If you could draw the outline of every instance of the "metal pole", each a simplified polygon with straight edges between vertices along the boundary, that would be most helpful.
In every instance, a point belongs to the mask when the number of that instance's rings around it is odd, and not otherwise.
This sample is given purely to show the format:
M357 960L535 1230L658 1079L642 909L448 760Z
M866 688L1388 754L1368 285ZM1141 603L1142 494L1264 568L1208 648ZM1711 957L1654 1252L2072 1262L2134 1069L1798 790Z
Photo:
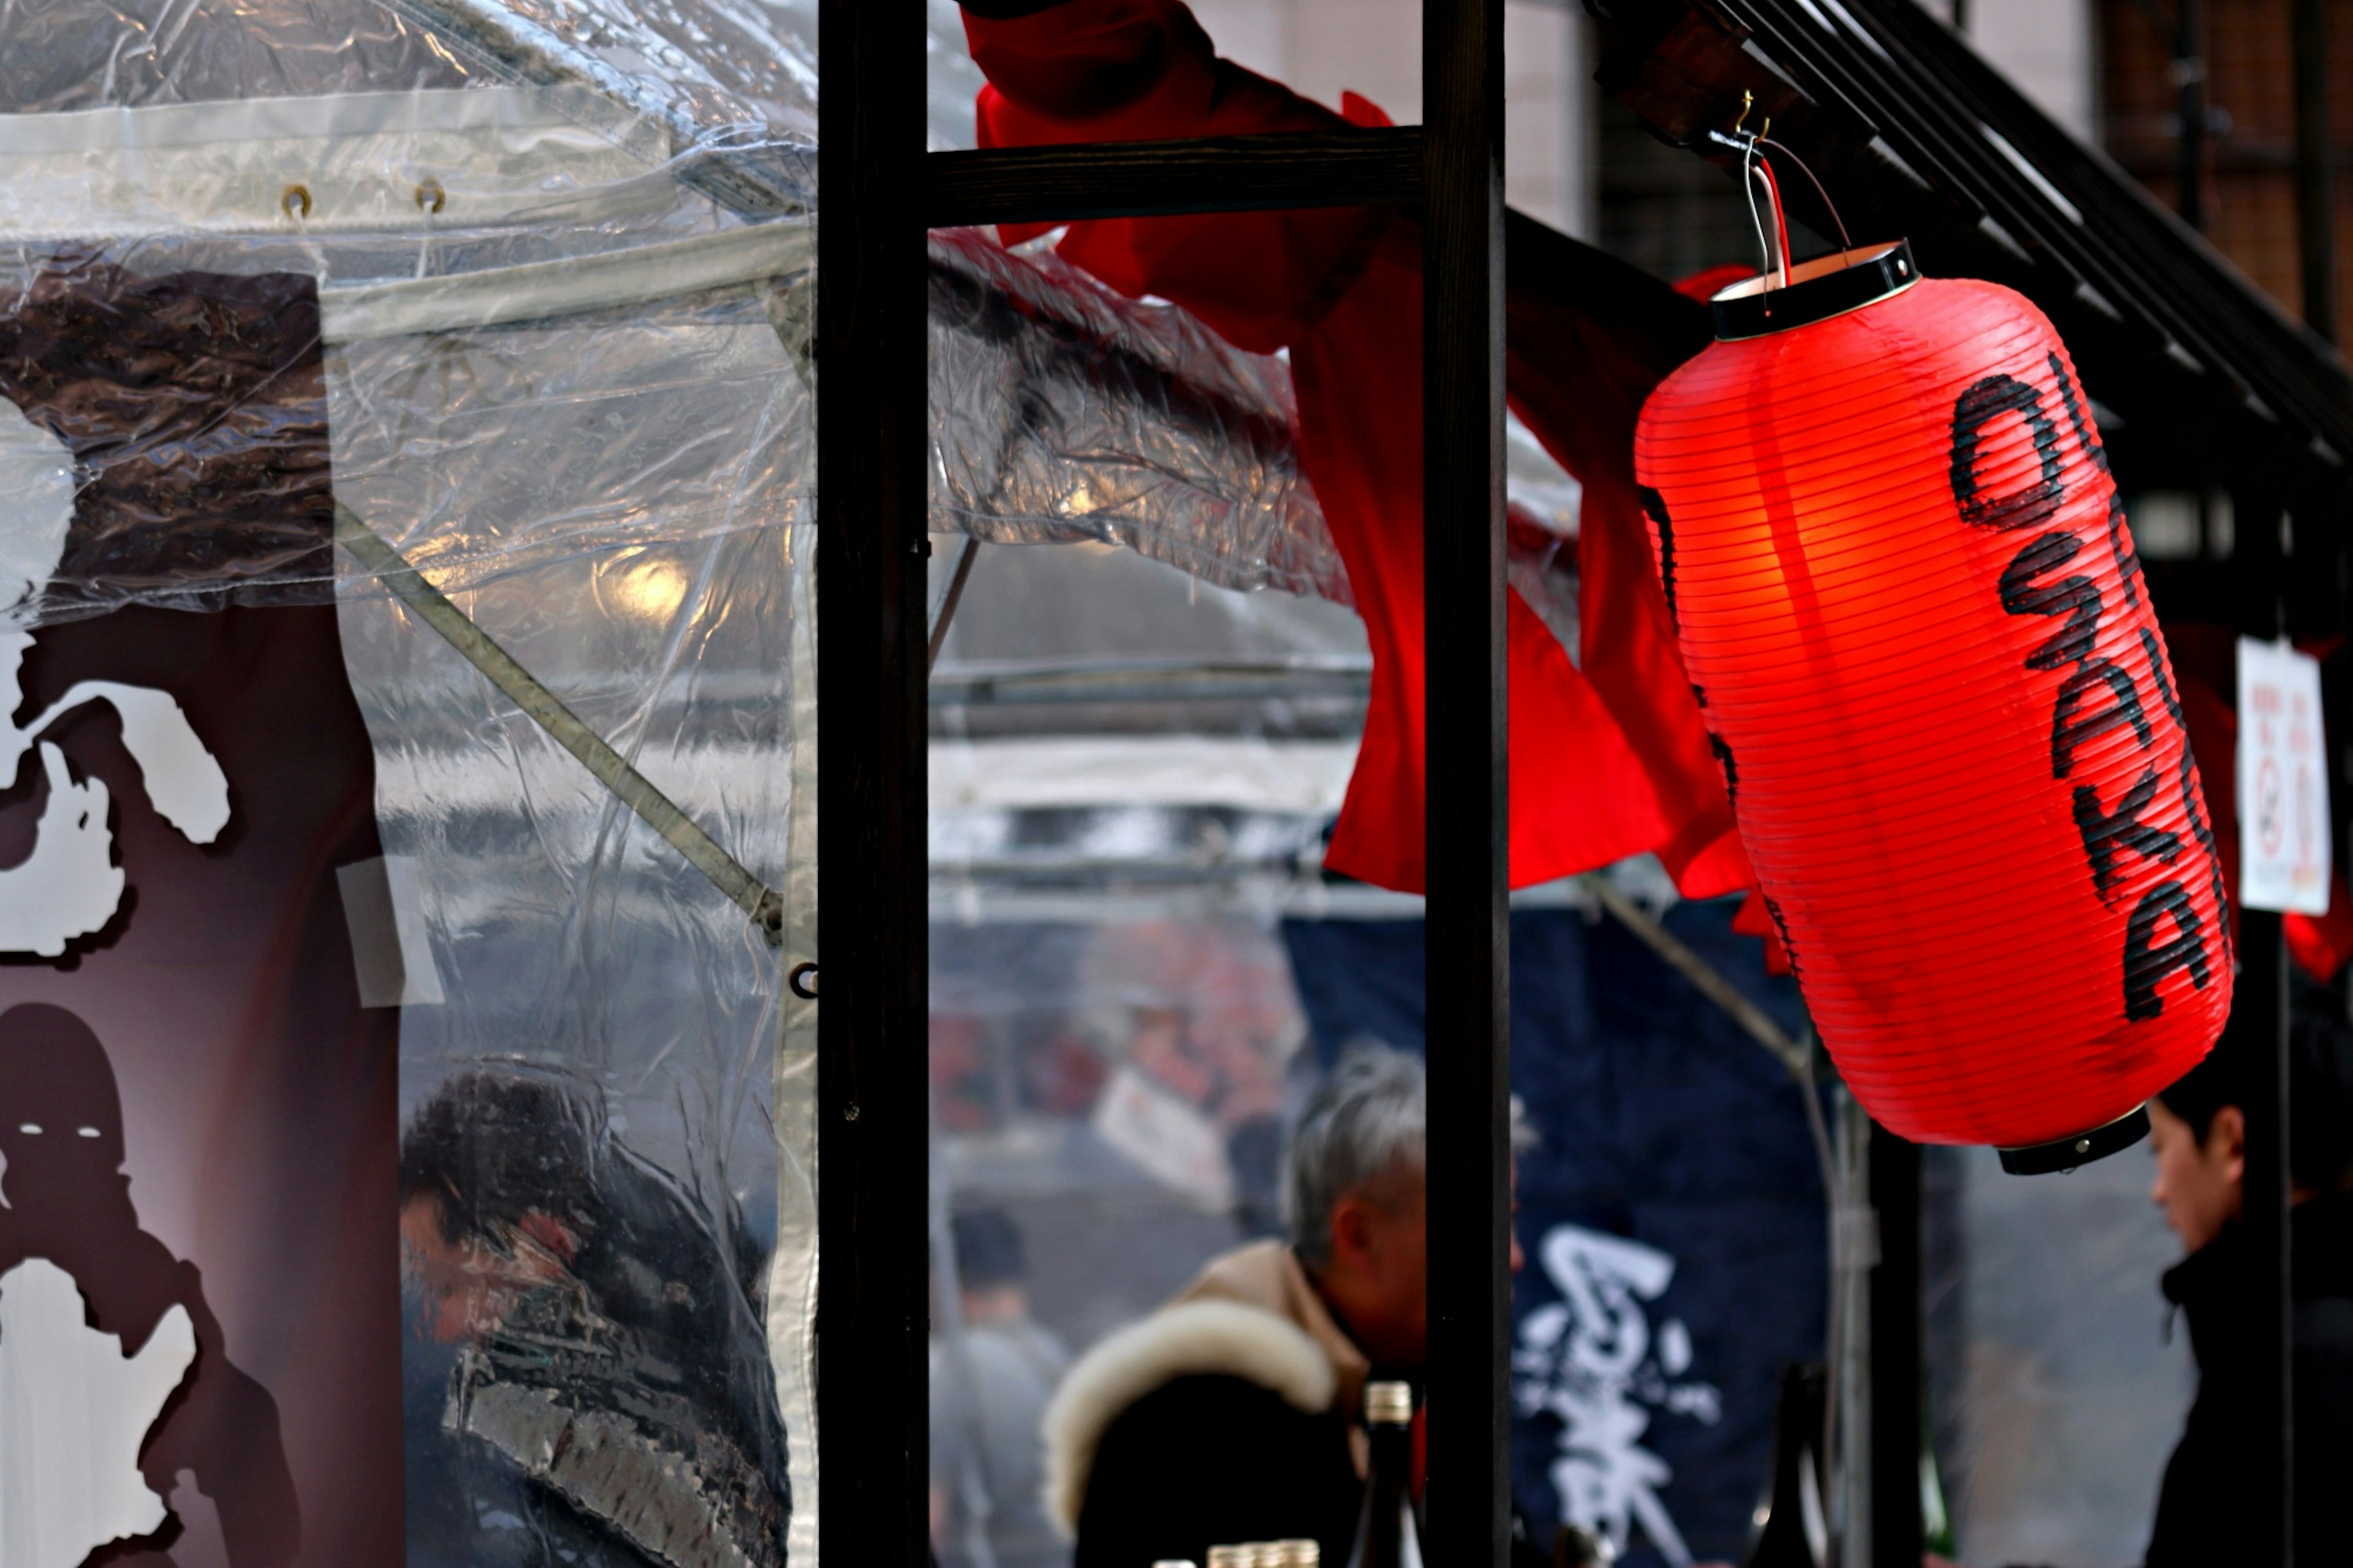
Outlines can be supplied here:
M2247 1125L2242 1215L2252 1266L2245 1279L2253 1339L2246 1350L2250 1369L2271 1368L2268 1377L2250 1372L2248 1416L2254 1441L2277 1444L2275 1465L2262 1468L2276 1477L2277 1490L2245 1500L2246 1562L2292 1566L2294 1517L2290 1194L2287 1102L2287 955L2277 912L2241 910L2233 1010L2222 1047L2238 1053ZM2238 576L2241 630L2252 637L2267 638L2280 635L2284 562L2281 542L2282 510L2276 502L2242 493L2234 498L2233 563Z
M2188 226L2202 231L2205 226L2202 179L2207 114L2205 88L2206 64L2201 47L2201 0L2177 0L2177 35L2173 72L2178 89L2178 212Z
M1509 1545L1508 1436L1509 1184L1504 494L1503 16L1501 0L1424 0L1424 388L1428 1007L1430 1308L1428 1561L1457 1568L1502 1568Z
M2327 342L2337 342L2337 331L2331 131L2327 88L2328 59L2324 0L2292 0L2293 62L2295 117L2295 163L2303 309L2306 324Z
M1872 1568L1907 1568L1920 1560L1923 1549L1920 1470L1922 1374L1921 1156L1920 1147L1873 1123L1869 1133L1868 1184L1878 1238L1877 1258L1869 1275L1871 1555Z
M914 5L819 0L823 72L819 122L829 212L819 233L818 492L819 816L819 933L831 938L818 1016L819 1276L818 1329L820 1552L829 1563L914 1565L927 1558L926 1164L925 416L926 413L923 16Z
M334 503L334 537L356 561L422 618L640 818L747 914L772 947L783 944L784 905L781 896L760 881L425 577L354 512L339 500Z

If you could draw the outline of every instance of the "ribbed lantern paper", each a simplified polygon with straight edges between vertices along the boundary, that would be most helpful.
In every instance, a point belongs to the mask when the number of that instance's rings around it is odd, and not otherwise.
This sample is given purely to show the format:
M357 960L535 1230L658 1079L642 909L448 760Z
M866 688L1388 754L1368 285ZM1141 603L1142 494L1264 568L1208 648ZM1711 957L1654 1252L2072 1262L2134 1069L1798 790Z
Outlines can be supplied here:
M1890 262L1910 285L1842 314L1712 345L1658 388L1641 416L1636 463L1687 670L1710 723L1747 851L1828 1050L1874 1119L1915 1142L2051 1145L2117 1121L2199 1061L2217 1037L2232 997L2228 928L2213 841L2168 659L2084 392L2050 322L2018 293L1979 281L1925 279Z

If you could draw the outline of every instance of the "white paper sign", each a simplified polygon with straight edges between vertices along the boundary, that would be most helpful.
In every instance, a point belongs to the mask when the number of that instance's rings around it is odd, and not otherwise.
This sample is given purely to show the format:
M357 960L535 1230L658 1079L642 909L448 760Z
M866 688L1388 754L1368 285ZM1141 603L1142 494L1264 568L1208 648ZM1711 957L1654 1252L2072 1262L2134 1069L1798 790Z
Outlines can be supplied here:
M2243 908L2321 914L2327 910L2331 868L2331 846L2318 663L2285 645L2241 638L2238 643L2238 806L2241 849L2240 898Z
M1096 1108L1093 1122L1096 1132L1110 1145L1166 1184L1191 1193L1211 1206L1224 1207L1232 1202L1232 1179L1223 1140L1215 1123L1194 1106L1156 1084L1130 1065L1118 1067Z

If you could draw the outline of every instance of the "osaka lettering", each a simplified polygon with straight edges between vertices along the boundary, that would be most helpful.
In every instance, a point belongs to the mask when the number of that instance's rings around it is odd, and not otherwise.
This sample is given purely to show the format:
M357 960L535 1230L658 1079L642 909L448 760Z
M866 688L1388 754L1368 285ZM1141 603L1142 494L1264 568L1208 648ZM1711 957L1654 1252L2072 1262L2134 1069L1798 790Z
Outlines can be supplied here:
M2058 623L2023 658L2028 671L2065 671L2052 696L2050 757L2053 783L2069 782L2085 754L2123 743L2149 759L2113 801L2095 784L2073 783L2069 803L2094 894L2111 908L2131 897L2121 953L2122 1005L2127 1020L2138 1022L2163 1015L2162 983L2177 973L2202 991L2215 973L2206 930L2180 879L2163 874L2180 861L2186 847L2180 834L2147 820L2164 795L2173 795L2206 859L2215 909L2227 911L2211 828L2205 816L2178 696L2168 685L2160 643L2146 625L2120 650L2098 651L2107 600L2084 567L2086 546L2105 547L2117 573L2114 587L2129 611L2144 614L2140 564L2131 547L2121 502L2111 491L2099 534L2087 541L2072 529L2049 527L2068 497L2062 439L2071 439L2086 464L2105 477L2109 464L2062 359L2047 355L2065 435L2033 382L2002 373L1978 379L1956 399L1951 418L1950 485L1961 518L1972 526L2004 534L2037 528L2000 574L1996 589L2004 612ZM2031 469L1994 479L1981 472L1989 431L2009 419L2021 422L2033 455ZM2158 741L2137 672L2118 658L2138 663L2180 750L2178 768L2161 770L2153 753ZM2228 963L2227 913L2218 932ZM2136 891L2132 884L2146 872L2158 879Z

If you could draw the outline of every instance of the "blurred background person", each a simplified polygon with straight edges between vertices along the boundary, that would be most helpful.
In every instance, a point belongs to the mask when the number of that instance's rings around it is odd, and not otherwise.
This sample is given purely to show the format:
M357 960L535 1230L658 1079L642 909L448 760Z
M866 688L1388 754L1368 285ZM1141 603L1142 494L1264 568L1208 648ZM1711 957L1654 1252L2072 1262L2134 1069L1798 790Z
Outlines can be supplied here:
M1070 1545L1045 1514L1042 1417L1071 1358L1060 1340L1029 1316L1028 1255L1021 1231L1009 1215L992 1207L957 1214L951 1219L961 1339L934 1338L930 1385L934 1546L944 1568L1057 1568L1070 1562Z
M543 1074L496 1068L456 1075L417 1110L402 1137L398 1215L406 1277L422 1297L421 1331L456 1352L438 1410L412 1410L408 1426L410 1561L479 1564L564 1563L613 1568L649 1564L783 1567L791 1500L784 1433L764 1329L751 1287L757 1261L723 1242L712 1216L670 1176L615 1138L596 1087Z
M2242 1510L2268 1444L2257 1441L2252 1400L2266 1370L2258 1364L2245 1280L2258 1265L2242 1228L2246 1122L2238 1053L2227 1040L2149 1106L2158 1173L2151 1193L2188 1255L2163 1277L2162 1290L2186 1320L2200 1375L2198 1394L2165 1475L2147 1558L2147 1568L2232 1561L2243 1538ZM2289 1053L2297 1562L2308 1564L2353 1563L2353 1530L2337 1521L2337 1497L2353 1468L2353 1194L2346 1191L2353 1147L2353 1043L2333 993L2300 984Z
M1376 1378L1419 1383L1426 1352L1425 1073L1419 1059L1385 1047L1353 1050L1307 1099L1287 1145L1283 1173L1286 1237L1253 1242L1212 1260L1195 1281L1158 1312L1106 1338L1079 1361L1056 1394L1046 1417L1049 1507L1076 1538L1075 1568L1116 1568L1173 1557L1204 1562L1209 1544L1312 1536L1329 1563L1345 1563L1362 1493L1359 1460L1364 1384Z

